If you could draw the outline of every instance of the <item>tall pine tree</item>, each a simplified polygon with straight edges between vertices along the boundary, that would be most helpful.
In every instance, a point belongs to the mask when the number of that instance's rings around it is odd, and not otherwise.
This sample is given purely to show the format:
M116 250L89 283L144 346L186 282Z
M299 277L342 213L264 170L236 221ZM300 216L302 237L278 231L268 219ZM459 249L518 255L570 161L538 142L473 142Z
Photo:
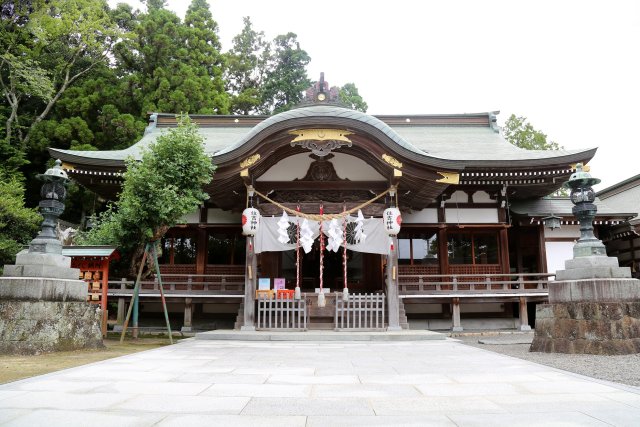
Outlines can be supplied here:
M300 48L296 34L290 32L285 35L280 35L275 38L272 58L266 77L263 90L263 113L277 113L288 110L302 100L302 93L312 84L307 75L306 67L311 59L305 50Z
M227 66L226 77L227 89L231 96L231 112L246 115L262 111L262 85L265 78L266 69L269 63L271 53L269 44L264 37L264 33L255 31L249 17L243 17L244 26L242 32L233 38L233 45L227 54Z

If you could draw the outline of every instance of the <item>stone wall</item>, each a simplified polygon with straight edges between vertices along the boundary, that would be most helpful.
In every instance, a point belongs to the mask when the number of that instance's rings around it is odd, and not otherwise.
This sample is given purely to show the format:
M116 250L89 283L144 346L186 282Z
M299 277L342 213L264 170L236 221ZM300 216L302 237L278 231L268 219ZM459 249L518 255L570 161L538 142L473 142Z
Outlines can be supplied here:
M538 305L536 313L535 335L530 351L578 354L599 354L604 355L631 354L640 352L640 302L568 302Z
M103 348L101 329L101 311L99 306L87 304L86 302L34 301L7 300L0 302L0 353L19 354L35 354L44 352Z

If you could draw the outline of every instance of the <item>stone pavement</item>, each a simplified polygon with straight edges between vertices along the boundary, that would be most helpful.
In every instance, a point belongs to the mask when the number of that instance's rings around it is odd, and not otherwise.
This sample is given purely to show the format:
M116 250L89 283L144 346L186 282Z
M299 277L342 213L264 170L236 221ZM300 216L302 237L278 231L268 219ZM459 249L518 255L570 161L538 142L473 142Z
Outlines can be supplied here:
M528 426L533 425L576 426L640 426L640 389L592 379L465 345L453 340L401 342L262 342L195 340L191 339L167 347L105 361L0 386L0 425L5 426L233 426L425 426Z

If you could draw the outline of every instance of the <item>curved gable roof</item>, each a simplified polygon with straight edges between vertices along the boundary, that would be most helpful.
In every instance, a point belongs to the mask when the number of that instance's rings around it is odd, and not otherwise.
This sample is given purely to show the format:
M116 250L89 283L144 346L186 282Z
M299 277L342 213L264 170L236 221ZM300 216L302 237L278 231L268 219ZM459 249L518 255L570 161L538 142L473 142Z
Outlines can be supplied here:
M216 156L224 155L237 149L249 142L262 132L272 127L283 127L279 125L293 121L302 121L314 118L323 118L327 120L344 119L342 120L357 122L370 126L384 134L391 140L406 150L419 154L424 154L421 150L406 141L384 122L373 116L358 111L336 106L318 105L293 109L270 117L256 126L244 137L235 144L217 153Z

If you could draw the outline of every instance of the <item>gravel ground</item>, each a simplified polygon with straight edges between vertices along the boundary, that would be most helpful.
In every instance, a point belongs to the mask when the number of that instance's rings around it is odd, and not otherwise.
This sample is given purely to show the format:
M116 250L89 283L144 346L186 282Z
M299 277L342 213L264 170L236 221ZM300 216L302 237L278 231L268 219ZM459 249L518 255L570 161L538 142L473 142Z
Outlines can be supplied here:
M494 334L480 334L467 334L451 337L468 345L552 367L576 373L594 378L606 380L634 386L640 386L640 354L612 356L592 355L577 355L554 353L547 353L529 352L529 346L534 333ZM484 341L489 343L483 344L478 341Z

